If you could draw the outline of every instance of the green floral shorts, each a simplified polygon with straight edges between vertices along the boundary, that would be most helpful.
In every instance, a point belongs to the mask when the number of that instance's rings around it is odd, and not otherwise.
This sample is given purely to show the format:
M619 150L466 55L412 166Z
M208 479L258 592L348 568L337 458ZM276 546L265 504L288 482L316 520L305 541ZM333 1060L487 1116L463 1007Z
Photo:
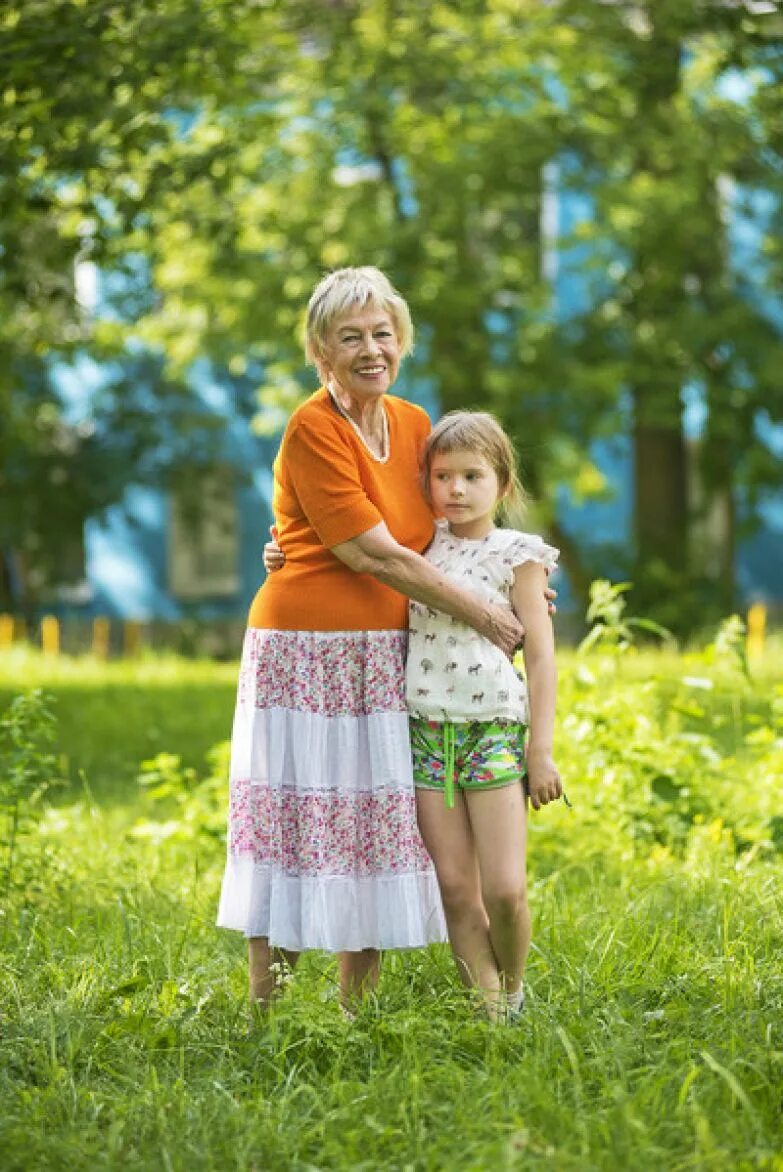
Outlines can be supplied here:
M526 772L524 749L527 730L525 723L509 721L443 722L411 717L410 726L414 782L418 788L442 790L445 794L447 806L453 807L455 788L466 790L480 790L524 783Z

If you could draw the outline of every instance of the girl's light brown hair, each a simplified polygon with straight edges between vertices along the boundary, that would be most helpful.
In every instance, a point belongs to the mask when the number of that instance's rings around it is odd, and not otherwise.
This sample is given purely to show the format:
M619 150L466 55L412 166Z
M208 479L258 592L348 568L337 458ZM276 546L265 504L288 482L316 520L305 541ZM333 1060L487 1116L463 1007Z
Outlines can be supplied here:
M422 451L421 480L425 497L431 504L431 465L434 454L458 451L474 452L486 459L496 473L499 486L498 512L511 526L520 523L525 514L528 498L518 476L516 455L511 441L496 418L489 413L458 410L445 414L433 428Z

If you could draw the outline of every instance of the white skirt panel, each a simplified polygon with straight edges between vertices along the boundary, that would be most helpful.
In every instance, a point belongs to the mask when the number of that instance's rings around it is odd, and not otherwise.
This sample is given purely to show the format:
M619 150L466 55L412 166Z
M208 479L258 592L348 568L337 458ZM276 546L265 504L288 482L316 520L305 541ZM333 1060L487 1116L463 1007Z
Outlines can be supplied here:
M245 856L229 858L225 873L218 915L219 926L240 931L249 937L266 936L275 946L293 951L319 949L329 952L414 948L445 940L445 926L436 879L432 871L399 875L312 877L288 876L271 867L264 867Z
M379 713L360 718L345 716L328 717L275 708L254 710L245 705L237 708L232 734L231 779L248 779L251 784L311 790L371 791L386 788L411 793L413 785L407 715L400 713Z
M233 733L228 854L217 924L269 940L273 945L298 952L315 948L333 951L419 947L446 938L444 918L433 867L418 833L406 711L403 703L405 632L290 632L251 630L246 635Z

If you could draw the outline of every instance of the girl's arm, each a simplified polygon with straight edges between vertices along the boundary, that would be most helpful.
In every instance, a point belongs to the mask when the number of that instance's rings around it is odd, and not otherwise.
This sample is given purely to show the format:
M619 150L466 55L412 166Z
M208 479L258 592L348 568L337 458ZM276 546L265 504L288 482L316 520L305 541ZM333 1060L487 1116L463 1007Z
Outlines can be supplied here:
M465 622L511 657L525 636L525 629L512 611L504 607L491 604L456 586L421 556L396 542L385 524L382 522L357 537L331 547L331 552L354 572L367 573L406 596Z
M530 799L534 810L563 796L560 777L552 755L557 681L553 629L544 592L547 572L542 564L527 562L515 568L512 595L514 607L525 626L524 660L530 711L530 732L526 754Z

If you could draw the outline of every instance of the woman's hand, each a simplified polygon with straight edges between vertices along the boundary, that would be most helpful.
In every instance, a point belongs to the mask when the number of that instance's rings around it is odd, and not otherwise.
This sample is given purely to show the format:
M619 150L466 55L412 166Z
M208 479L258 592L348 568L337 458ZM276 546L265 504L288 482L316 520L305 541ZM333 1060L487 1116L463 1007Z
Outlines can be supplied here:
M487 622L481 633L506 654L511 659L520 648L524 640L525 629L514 612L506 607L491 604L487 608Z
M528 778L528 790L531 804L535 810L560 798L563 793L560 775L550 751L546 749L539 749L534 746L529 746L526 755Z
M556 603L557 595L557 591L548 584L548 576L547 578L547 585L544 590L544 596L547 602L547 608L550 616L555 614L557 610Z
M271 525L270 530L272 540L266 543L263 548L263 563L265 570L268 574L273 572L282 568L285 563L285 556L277 541L278 535L276 525Z

